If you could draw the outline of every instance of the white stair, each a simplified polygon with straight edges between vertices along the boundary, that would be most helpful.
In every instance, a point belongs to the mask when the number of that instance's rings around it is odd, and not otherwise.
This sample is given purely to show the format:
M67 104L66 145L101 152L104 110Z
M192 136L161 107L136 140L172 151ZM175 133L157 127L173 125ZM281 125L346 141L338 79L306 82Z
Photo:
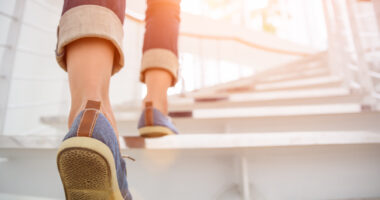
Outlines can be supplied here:
M208 140L217 138L219 134L234 135L229 137L237 138L247 134L253 134L257 138L261 134L275 138L279 137L298 141L295 136L300 138L311 135L316 138L324 138L318 141L326 144L335 140L336 136L335 132L340 132L350 131L357 132L356 138L347 135L347 140L341 139L347 142L363 142L361 135L366 139L366 134L376 133L380 128L378 121L380 113L362 110L365 106L362 95L354 93L344 85L340 77L331 75L324 64L325 52L289 64L258 73L254 76L183 94L169 97L169 113L181 135L189 140L194 136L195 140ZM116 105L115 113L118 124L119 131L122 136L137 136L137 124L141 111L141 107L132 106ZM66 117L44 117L42 121L66 131ZM210 148L218 142L210 142ZM288 145L296 145L296 143L288 143ZM338 135L344 137L344 133Z

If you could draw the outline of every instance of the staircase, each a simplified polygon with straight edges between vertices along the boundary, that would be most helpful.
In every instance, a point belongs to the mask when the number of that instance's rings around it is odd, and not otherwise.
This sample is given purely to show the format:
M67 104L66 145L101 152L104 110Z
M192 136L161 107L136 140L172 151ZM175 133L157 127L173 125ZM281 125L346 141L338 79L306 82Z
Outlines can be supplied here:
M324 144L363 144L380 142L380 134L378 136L380 112L373 110L371 106L365 103L366 95L346 85L344 77L333 73L327 62L328 52L320 52L295 61L265 70L251 76L234 81L175 95L169 97L169 114L181 135L156 139L143 139L138 137L136 126L142 108L130 103L125 103L114 107L120 134L124 137L127 146L131 148L163 149L200 148L226 148L272 146L288 146ZM64 130L66 129L66 117L62 116L42 118L42 122Z
M128 99L113 106L117 120L122 151L136 158L136 162L127 161L128 177L133 195L135 200L150 199L184 200L203 199L229 200L314 199L379 199L380 195L380 69L378 32L369 34L373 27L362 28L368 22L372 22L373 16L359 6L370 5L371 1L337 0L323 0L328 31L329 47L326 51L317 52L313 49L261 32L250 32L241 27L186 13L181 16L183 25L180 34L180 52L198 56L200 61L194 62L192 67L207 68L206 58L235 62L240 66L253 66L258 69L254 74L231 81L200 87L192 91L185 90L169 97L169 114L181 134L154 139L145 139L137 136L137 121L141 113L140 84L132 76L138 74L139 56L135 49L141 49L141 36L144 25L140 15L126 14L127 50L128 77L121 73L115 77L118 91L129 91ZM26 134L0 134L0 199L63 199L64 195L55 164L56 150L67 130L67 103L60 101L69 95L62 92L67 86L67 79L45 78L46 69L52 68L48 62L50 68L42 68L37 72L45 79L38 85L41 91L18 90L12 97L18 100L9 108L8 129L16 133L42 123L46 131L40 134L38 128ZM59 19L59 7L47 0L25 1L30 9L49 9L49 14ZM13 84L21 88L17 81L29 86L36 79L24 78L16 73ZM44 91L48 91L52 101L47 108L44 103L38 103L39 98L46 100ZM46 81L60 81L63 89L51 86ZM32 98L20 98L25 91L30 91ZM31 119L20 125L19 120L24 115ZM30 15L41 13L33 10L25 13ZM23 105L21 100L36 102ZM29 66L26 59L20 66ZM128 85L128 90L120 90L124 85ZM26 112L20 108L28 108L34 106ZM42 89L48 85L51 90ZM55 31L56 22L52 26ZM244 53L237 55L235 51ZM23 35L30 35L24 31ZM40 33L34 35L41 37Z
M252 76L239 80L169 97L169 114L180 132L179 136L163 138L159 140L149 140L149 146L140 146L133 143L134 139L126 136L126 142L134 147L155 148L204 148L237 147L244 143L243 147L260 146L327 144L334 144L377 143L380 138L377 132L380 128L378 121L380 113L369 109L371 107L363 102L365 95L346 86L342 77L333 74L326 63L328 53L322 52L294 62L266 70ZM136 134L136 126L138 117L142 108L118 105L116 114L120 131L124 135ZM199 141L206 141L208 142L200 144ZM259 141L264 141L261 145Z
M291 51L285 50L290 44L282 40L257 33L257 37L246 37L242 34L245 39L237 39L217 30L223 28L224 24L186 15L182 16L185 24L193 23L205 28L211 23L217 28L203 33L204 29L199 29L200 34L193 34L194 30L184 27L181 33L181 37L214 40L233 40L244 45L252 46L252 42L261 42L256 38L261 38L265 41L276 41L276 55L273 49L260 49L275 58L279 51L282 63L268 67L264 70L259 70L251 76L232 81L177 94L169 97L169 113L181 135L152 140L136 139L137 133L136 124L142 109L139 101L125 102L114 107L120 135L125 138L127 146L135 148L149 148L148 143L157 148L182 148L180 144L192 148L181 140L208 140L208 145L203 144L201 148L211 148L219 145L218 138L223 134L233 138L225 147L232 147L247 139L245 136L251 134L252 146L260 146L258 137L268 137L275 145L344 144L377 143L380 126L377 122L380 117L378 83L377 60L372 55L378 55L377 48L362 47L363 43L356 38L363 34L353 27L358 21L348 26L342 13L342 6L350 5L341 2L326 4L325 11L328 21L327 25L329 30L329 40L335 39L328 51L314 52L299 46L292 46ZM66 116L41 117L41 121L62 131L66 130ZM126 18L140 25L143 21L136 16L126 14ZM188 40L182 40L183 51L192 51L191 45L187 44ZM337 44L346 45L350 48L346 51L339 50ZM263 62L258 53L254 59L250 59L254 64L255 58ZM352 31L353 37L348 36L348 31ZM367 48L365 53L359 51ZM335 15L330 17L332 10ZM307 143L302 139L307 137ZM282 142L278 143L277 136ZM371 64L376 67L370 69ZM161 143L157 147L154 143ZM245 31L240 29L237 33ZM271 144L264 142L266 146ZM194 148L200 147L195 144ZM250 147L248 143L244 146ZM297 59L293 58L297 54Z

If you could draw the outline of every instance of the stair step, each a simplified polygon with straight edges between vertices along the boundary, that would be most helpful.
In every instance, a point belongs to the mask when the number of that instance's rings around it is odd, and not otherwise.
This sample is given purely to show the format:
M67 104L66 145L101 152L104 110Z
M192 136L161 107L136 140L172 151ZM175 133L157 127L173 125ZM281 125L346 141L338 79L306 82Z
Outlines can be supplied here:
M242 100L242 99L235 101L231 100L229 101L225 101L209 102L189 104L175 105L169 106L169 113L173 113L178 112L200 110L207 109L205 110L212 109L221 109L221 110L229 108L241 108L241 109L253 107L266 107L264 108L273 107L293 106L306 105L316 105L349 104L347 103L358 104L362 100L362 96L358 95L350 95L348 96L337 96L315 97L310 97L286 99L286 98L281 99L267 100Z
M323 81L317 82L318 79L332 79L329 69L316 69L312 69L307 71L300 71L292 73L287 73L276 75L272 75L267 77L261 78L257 77L253 78L249 81L244 84L242 82L234 87L232 86L224 89L214 90L218 93L223 92L231 92L229 93L237 92L252 91L256 91L258 85L266 85L270 84L281 85L291 84L290 89L295 86L307 87L314 86L309 83L315 81L317 85L320 82L323 84ZM289 87L288 85L284 87ZM329 81L331 80L326 80ZM322 86L325 87L327 86ZM276 89L271 89L274 90Z
M287 81L301 79L308 78L312 78L324 76L328 76L330 74L330 70L327 68L317 68L315 69L311 69L307 71L303 71L299 72L299 71L292 73L283 74L279 75L274 75L264 78L259 79L255 79L255 82L258 83L269 83Z
M290 146L311 145L346 144L361 144L380 143L380 134L363 131L349 132L299 132L277 133L246 133L224 134L187 134L162 137L163 138L146 139L139 137L124 137L124 141L129 148L160 149L227 149L277 146Z
M327 54L325 50L324 52L320 52L310 56L300 59L278 66L262 71L257 72L255 75L237 80L231 81L229 82L203 88L187 93L188 94L192 94L194 95L199 94L212 93L216 91L223 91L238 87L246 86L252 84L254 80L259 80L278 75L283 75L295 72L307 71L317 69L328 69L328 65L325 62Z
M270 82L262 82L258 81L257 84L254 79L245 78L239 81L240 82L231 83L231 86L223 88L221 84L219 89L216 85L215 88L209 90L203 89L199 91L194 91L187 93L183 94L183 96L190 97L204 97L211 94L221 96L227 94L257 92L285 91L297 90L314 89L322 89L342 87L343 85L343 79L339 77L327 75L328 76L305 77L301 77L297 79L293 80L278 81Z
M325 114L344 113L361 112L361 105L356 103L349 103L347 104L336 104L314 105L307 105L285 106L271 106L251 107L223 108L214 108L196 109L192 111L192 118L197 118L201 119L208 118L230 118L253 117L280 116L305 115Z
M298 80L287 81L275 83L268 83L258 84L254 86L254 90L257 91L267 91L280 90L284 90L308 88L316 88L335 87L340 86L342 83L342 79L339 77L329 76L325 76L327 77L310 78Z
M225 95L223 99L221 95L210 95L201 99L209 99L209 101L200 102L196 100L199 98L173 98L169 100L169 112L182 111L186 111L205 108L220 108L243 107L275 106L304 105L338 104L343 103L361 103L362 95L350 95L349 90L342 88L330 88L332 89L314 90L284 91L270 92L245 93ZM126 108L122 110L129 110Z
M345 113L324 114L304 115L276 116L260 116L242 117L220 118L172 118L173 122L181 134L206 133L242 133L265 132L286 132L309 131L338 131L365 130L376 131L380 130L380 125L377 120L380 119L380 113L353 112L350 113ZM125 118L117 117L119 130L122 135L137 135L137 129L136 131L137 122L136 118Z
M243 133L247 132L251 133L256 132L285 132L308 131L338 131L363 130L376 131L380 130L380 125L378 121L380 114L379 112L360 112L358 107L354 107L349 110L346 109L344 113L320 113L316 112L313 114L302 114L296 111L293 115L259 116L254 113L250 116L240 117L226 117L202 118L185 117L183 118L172 118L173 122L176 126L181 134L194 133ZM138 135L137 130L137 123L140 113L134 112L124 112L116 114L117 124L121 135ZM67 116L53 116L51 117L41 117L41 123L54 127L63 132L67 131Z
M0 199L7 200L58 200L55 198L40 197L34 196L20 195L12 194L0 193ZM28 170L26 168L26 166L24 170Z
M287 66L280 68L276 68L265 70L254 77L259 80L278 76L285 76L293 74L308 74L313 73L317 71L324 70L329 71L328 65L325 63L322 64L318 63L310 63L312 64L307 64L295 66Z
M352 130L350 131L304 131L282 132L246 132L229 134L218 132L203 134L183 134L167 136L159 138L144 138L137 136L120 136L120 144L122 149L130 148L145 149L224 149L251 148L277 146L293 146L316 145L356 144L380 144L380 134L374 131L358 130ZM0 149L57 149L62 142L63 135L51 135L47 136L0 136ZM7 160L2 162L8 162Z

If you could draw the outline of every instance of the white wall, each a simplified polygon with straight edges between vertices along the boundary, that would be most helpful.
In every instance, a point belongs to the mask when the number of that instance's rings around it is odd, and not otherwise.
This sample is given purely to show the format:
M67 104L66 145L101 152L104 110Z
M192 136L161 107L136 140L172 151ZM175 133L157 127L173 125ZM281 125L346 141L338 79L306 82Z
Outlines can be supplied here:
M55 116L60 115L67 116L69 111L70 101L70 95L67 80L67 75L56 63L54 51L56 46L56 31L61 13L61 8L63 4L62 0L51 1L49 0L26 0L25 10L24 10L21 28L14 64L12 70L9 96L6 114L4 131L0 134L9 135L48 135L55 134L56 130L40 123L40 116ZM119 104L123 102L141 98L141 86L135 86L138 82L138 76L139 62L141 55L141 51L134 48L142 45L142 36L143 30L140 31L138 36L135 32L142 28L132 23L126 22L128 28L125 32L127 36L124 44L133 48L126 48L126 69L114 76L111 85L111 98L113 104ZM0 60L6 47L9 28L12 21L13 11L16 0L0 2L0 43Z
M6 114L4 131L3 134L8 135L13 135L55 133L52 129L42 125L39 121L40 115L56 115L66 110L69 97L66 74L60 69L56 63L54 53L56 42L56 29L60 14L59 6L63 1L32 0L34 1L25 1L25 6L23 14L21 29L19 33L18 44L15 50L15 57L11 75L10 90L9 94L3 94L8 95L8 106ZM0 15L1 36L0 43L7 44L7 35L15 33L8 33L9 29L10 23L15 22L8 16ZM16 1L1 1L0 10L9 15L13 16L13 10Z

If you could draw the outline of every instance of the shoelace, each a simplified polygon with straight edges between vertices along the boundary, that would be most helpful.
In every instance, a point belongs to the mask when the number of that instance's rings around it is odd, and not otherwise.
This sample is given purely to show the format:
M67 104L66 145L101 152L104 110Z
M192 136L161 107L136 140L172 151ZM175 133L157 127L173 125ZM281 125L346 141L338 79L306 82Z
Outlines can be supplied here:
M136 161L137 160L132 157L128 155L122 155L122 158L126 158L132 160L132 161Z

